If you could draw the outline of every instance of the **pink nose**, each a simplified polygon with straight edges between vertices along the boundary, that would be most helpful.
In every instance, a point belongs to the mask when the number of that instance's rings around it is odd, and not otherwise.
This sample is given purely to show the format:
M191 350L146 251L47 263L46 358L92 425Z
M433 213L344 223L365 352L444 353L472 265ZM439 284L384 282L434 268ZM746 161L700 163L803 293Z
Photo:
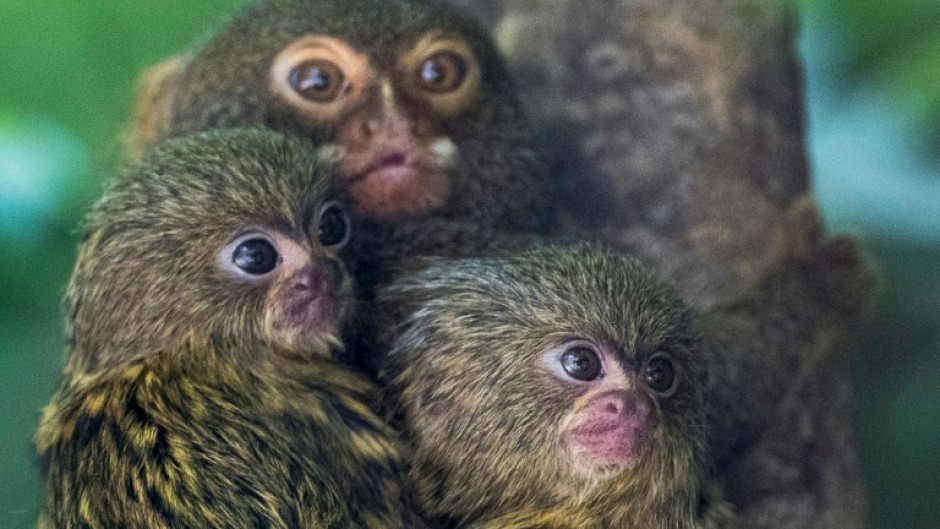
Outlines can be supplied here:
M621 417L628 415L634 415L638 412L643 412L639 408L641 407L634 393L623 391L611 391L598 396L592 404L598 413L611 415Z
M317 268L308 268L296 274L294 278L293 289L296 290L313 290L315 286L322 287L322 274Z
M402 112L396 109L389 112L383 112L379 114L364 113L351 118L350 125L358 140L363 141L375 138L398 138L409 137L415 133L416 123Z
M314 261L311 266L306 267L295 274L292 278L291 290L296 293L307 293L314 296L326 293L336 293L340 288L342 280L342 272L337 264L334 260L325 258L319 258Z
M591 466L598 464L620 464L634 457L637 448L647 436L652 424L649 405L646 400L632 392L621 390L612 390L595 396L582 408L577 412L577 423L567 432L566 441L570 449L582 463Z

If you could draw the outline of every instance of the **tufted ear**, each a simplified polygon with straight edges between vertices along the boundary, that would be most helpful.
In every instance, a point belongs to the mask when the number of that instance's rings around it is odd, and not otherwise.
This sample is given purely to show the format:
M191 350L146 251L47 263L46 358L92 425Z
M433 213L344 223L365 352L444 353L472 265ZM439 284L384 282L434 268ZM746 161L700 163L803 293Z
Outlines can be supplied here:
M188 59L187 54L178 54L144 70L138 79L132 119L124 134L125 156L131 160L137 160L146 152L148 148L163 137L169 128L172 115L173 102L181 76Z

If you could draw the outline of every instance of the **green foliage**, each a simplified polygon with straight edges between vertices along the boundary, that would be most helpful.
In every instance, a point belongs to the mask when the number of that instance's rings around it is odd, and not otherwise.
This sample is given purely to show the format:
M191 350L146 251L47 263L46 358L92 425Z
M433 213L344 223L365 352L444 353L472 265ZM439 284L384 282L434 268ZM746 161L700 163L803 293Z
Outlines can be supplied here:
M935 152L940 144L940 3L935 0L800 0L800 4L804 11L832 28L839 39L831 44L829 52L838 58L832 66L840 75L846 91L861 85L872 85L904 109L919 126L930 133L932 142L928 147Z
M6 0L0 6L0 18L8 24L0 34L0 64L4 65L0 86L0 109L5 111L26 109L59 122L89 145L102 146L112 142L117 124L123 120L129 108L134 81L141 67L154 63L185 48L196 37L213 29L222 16L244 0L206 0L178 5L152 1L144 2L61 0L40 6L23 0Z

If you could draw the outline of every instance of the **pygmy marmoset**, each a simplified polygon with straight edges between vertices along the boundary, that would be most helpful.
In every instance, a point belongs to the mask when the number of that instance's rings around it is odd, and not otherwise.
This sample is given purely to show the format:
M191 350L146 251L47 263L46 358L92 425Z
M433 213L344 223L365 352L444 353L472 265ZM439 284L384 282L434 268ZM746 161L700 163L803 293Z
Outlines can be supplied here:
M90 212L67 295L69 347L65 381L44 412L38 435L38 448L49 494L40 527L71 528L394 528L423 526L409 511L398 444L387 424L369 408L374 386L340 362L340 333L352 309L352 281L336 254L350 237L343 203L331 197L327 170L307 143L268 131L216 131L166 142L119 178Z
M714 478L708 443L709 391L721 378L718 354L701 344L688 310L665 285L655 280L630 258L589 246L567 248L546 246L507 257L429 260L423 269L403 276L378 292L380 312L387 314L384 343L390 348L381 375L387 383L393 409L414 449L413 474L426 515L458 527L517 528L733 528L735 519Z

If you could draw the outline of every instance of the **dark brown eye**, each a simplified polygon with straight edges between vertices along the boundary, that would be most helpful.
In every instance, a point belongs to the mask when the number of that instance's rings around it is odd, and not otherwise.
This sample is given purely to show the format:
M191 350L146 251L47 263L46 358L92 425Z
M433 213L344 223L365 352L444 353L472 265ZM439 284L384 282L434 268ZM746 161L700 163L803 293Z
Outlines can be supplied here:
M677 379L674 366L668 356L660 354L650 359L645 368L644 377L647 384L653 391L663 394L670 394L675 388Z
M335 100L339 95L345 84L345 78L341 69L334 63L324 60L308 60L296 66L290 71L289 80L291 87L304 98L316 102L325 103Z
M596 379L600 375L602 366L600 359L595 351L589 348L581 346L575 346L565 351L560 358L561 365L565 372L574 379L582 381L588 381Z
M276 267L278 262L278 254L272 244L266 240L261 238L253 238L240 243L234 250L232 257L232 262L240 269L246 273L252 275L263 275L268 273Z
M467 73L467 64L465 60L456 54L448 51L442 51L432 55L421 63L417 75L418 86L427 91L438 93L445 93L455 91L463 82Z
M326 247L338 246L344 244L348 241L349 233L348 219L338 203L333 200L324 204L321 208L318 219L318 238L321 244Z

